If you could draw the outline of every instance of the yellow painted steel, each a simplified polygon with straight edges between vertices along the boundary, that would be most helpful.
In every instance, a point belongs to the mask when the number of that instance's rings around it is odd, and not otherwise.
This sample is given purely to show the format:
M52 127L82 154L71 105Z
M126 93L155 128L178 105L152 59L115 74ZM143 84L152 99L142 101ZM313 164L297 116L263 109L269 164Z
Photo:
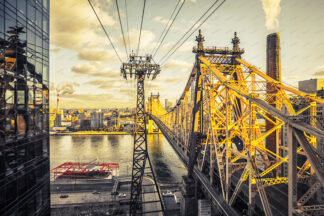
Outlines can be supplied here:
M210 151L210 160L215 162L215 167L218 173L222 194L226 198L226 180L233 172L226 172L225 165L228 158L229 166L235 167L235 163L247 162L251 156L253 163L253 173L243 167L236 167L234 171L245 169L240 181L246 181L251 172L252 173L251 184L270 186L278 184L286 184L289 180L284 171L289 160L286 146L284 140L278 144L276 152L266 148L266 138L274 133L281 134L285 129L285 120L272 115L263 108L255 103L250 103L250 98L259 99L268 104L274 104L273 109L282 112L284 109L288 116L298 117L309 111L310 115L310 125L316 128L316 104L324 104L324 100L284 85L268 76L255 67L238 58L234 59L239 64L228 65L213 63L203 56L199 56L201 78L199 82L199 91L203 91L202 105L203 116L196 115L204 121L203 132L209 141L204 143ZM151 97L149 101L148 112L159 119L172 131L186 153L189 146L188 142L190 135L194 97L196 74L192 73L191 83L188 83L181 97L177 102L176 106L168 112L163 107L159 99ZM299 168L298 179L312 178L311 164L306 160ZM317 148L316 138L305 134L315 149ZM306 101L303 107L295 106L296 97ZM268 84L277 90L275 94L269 94L266 88ZM267 120L273 125L270 129L264 128ZM297 147L297 154L303 154L302 147ZM200 124L194 130L200 130Z

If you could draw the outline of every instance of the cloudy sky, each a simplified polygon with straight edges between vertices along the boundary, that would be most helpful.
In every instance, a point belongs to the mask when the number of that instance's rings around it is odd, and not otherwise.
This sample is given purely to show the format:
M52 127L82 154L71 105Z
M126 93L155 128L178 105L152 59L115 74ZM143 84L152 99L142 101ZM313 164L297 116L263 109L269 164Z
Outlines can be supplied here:
M324 4L323 0L258 0L227 0L201 28L206 41L205 45L226 46L231 46L230 42L235 30L241 40L241 47L245 49L244 59L264 71L265 63L266 35L271 32L278 31L281 35L282 73L283 82L296 86L299 80L314 78L324 78ZM56 108L56 92L60 93L60 107L67 108L101 108L135 106L135 80L124 80L120 75L120 63L102 30L87 0L52 0L50 13L51 25L50 79L51 83L51 106ZM191 51L194 44L195 32L181 48L163 65L161 73L156 80L147 82L146 89L147 94L160 92L162 100L166 98L174 102L181 94L194 62L194 56ZM152 52L173 10L177 4L178 0L147 0L139 54L144 55ZM179 39L216 0L186 0L178 16L160 48L154 58L156 62L160 63L161 58L170 50ZM92 0L96 10L100 17L123 62L127 60L116 7L115 0ZM127 42L130 46L129 50L136 50L144 0L127 0L129 28L127 33L125 0L118 0L119 8ZM127 40L129 34L130 41Z

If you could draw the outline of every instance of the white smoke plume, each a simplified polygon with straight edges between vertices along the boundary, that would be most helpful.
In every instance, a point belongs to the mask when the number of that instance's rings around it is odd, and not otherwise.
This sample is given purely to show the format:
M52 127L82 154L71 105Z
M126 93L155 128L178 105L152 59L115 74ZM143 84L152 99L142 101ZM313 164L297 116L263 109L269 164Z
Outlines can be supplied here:
M261 0L262 2L263 9L265 13L266 18L266 22L265 25L267 29L269 32L273 32L278 31L279 26L279 22L278 17L281 11L281 9L280 4L281 0Z

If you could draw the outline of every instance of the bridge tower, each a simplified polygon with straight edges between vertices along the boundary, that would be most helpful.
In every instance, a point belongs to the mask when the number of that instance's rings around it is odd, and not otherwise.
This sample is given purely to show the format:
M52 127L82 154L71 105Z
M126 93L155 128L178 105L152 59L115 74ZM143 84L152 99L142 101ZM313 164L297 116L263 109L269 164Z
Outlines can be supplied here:
M191 131L189 139L189 152L188 175L183 177L182 193L184 197L181 209L182 215L190 215L191 212L197 212L197 203L199 196L199 186L193 176L193 172L199 153L206 144L208 134L204 125L204 98L207 98L204 94L204 87L202 77L201 56L214 58L226 65L234 70L238 67L239 63L235 60L242 57L240 56L245 52L239 46L240 41L235 31L234 38L232 39L233 49L212 47L205 47L203 43L205 40L200 29L197 38L196 36L197 45L192 52L196 54L195 73L195 78L194 99L191 117L192 120L191 125ZM226 197L226 201L228 201L231 194L230 185L231 180L230 175L231 171L231 167L229 159L231 155L230 151L226 150L225 163L220 163L221 171L223 174L222 180L225 187L225 191L222 191ZM215 154L220 159L219 153L215 153L216 149L211 147L210 149L212 157L210 159L210 181L213 182L214 164L216 160ZM241 103L238 98L234 100L237 107L235 115L236 120L240 118L242 112ZM231 113L230 106L226 99L226 119L230 119ZM233 74L234 80L238 81L238 75L235 71ZM231 146L231 142L227 141L227 146ZM228 94L226 90L226 98L228 98Z
M158 103L160 106L160 97L159 93L155 94L151 93L151 95L148 99L148 113L150 113L152 114L154 108L154 110L158 109L158 110L162 110L163 113L163 108L161 109L161 107L153 107L153 101ZM148 116L148 133L154 133L154 121L151 116ZM161 133L160 129L157 127L156 126L157 133Z
M144 80L151 77L153 81L160 72L160 65L151 63L152 58L150 55L144 56L135 56L135 54L130 54L128 63L123 63L121 67L121 73L126 80L129 75L130 78L134 77L137 81L137 99L135 121L134 134L133 158L131 187L130 208L130 215L145 214L146 210L144 205L146 200L142 201L143 197L145 198L145 186L143 182L144 175L148 175L152 180L153 186L158 194L158 200L149 200L148 203L159 203L160 205L158 209L154 210L154 212L162 212L164 215L164 208L160 193L150 159L147 149L147 138L146 119L147 117L145 107Z

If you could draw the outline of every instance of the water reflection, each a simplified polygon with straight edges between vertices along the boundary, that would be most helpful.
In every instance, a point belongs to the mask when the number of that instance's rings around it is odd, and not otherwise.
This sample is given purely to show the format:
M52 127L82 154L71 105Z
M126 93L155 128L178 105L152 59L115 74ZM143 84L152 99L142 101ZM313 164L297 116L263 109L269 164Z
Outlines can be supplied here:
M51 136L51 169L67 161L83 161L87 162L95 160L99 161L120 163L120 175L130 175L131 173L133 150L133 136L129 135L105 135L95 136L83 135L73 136L66 135L62 136ZM162 135L155 134L148 136L148 143L149 153L159 182L177 182L181 181L181 176L185 174L185 170L183 165L167 141Z
M109 135L108 137L108 141L110 144L110 146L115 147L113 146L118 146L119 144L119 137L121 136L117 135Z
M157 135L153 136L149 135L148 138L149 151L151 158L153 164L154 170L161 181L166 181L171 178L172 178L172 172L169 167L168 164L168 160L162 148L162 140L163 136L161 135Z
M79 146L77 145L81 145L85 142L86 138L85 136L73 136L72 135L71 140L73 144Z
M103 141L103 136L99 135L97 136L90 136L91 142L91 143L96 144L104 142Z

